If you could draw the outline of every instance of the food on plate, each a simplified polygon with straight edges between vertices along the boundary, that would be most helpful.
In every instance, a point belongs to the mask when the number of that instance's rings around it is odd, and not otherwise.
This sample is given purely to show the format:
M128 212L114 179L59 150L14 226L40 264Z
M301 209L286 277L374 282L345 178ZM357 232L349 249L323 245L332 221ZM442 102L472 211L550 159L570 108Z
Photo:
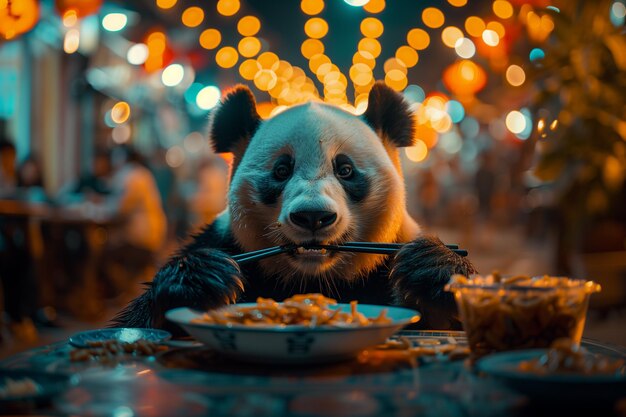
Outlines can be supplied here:
M116 340L94 341L87 343L88 347L84 348L78 348L70 351L70 360L74 362L81 362L95 360L103 364L114 363L124 355L145 356L150 356L167 349L166 346L159 345L151 341L143 339L140 339L132 343L122 342Z
M408 356L413 358L430 357L441 357L453 361L467 358L470 352L468 347L454 343L438 344L434 344L431 346L415 346L412 344L410 339L404 336L401 336L394 340L388 340L384 344L377 346L377 349L382 350L394 350L406 352Z
M542 375L559 373L591 375L624 375L626 371L624 359L617 359L604 356L591 354L577 344L566 338L562 338L553 342L549 350L539 358L521 362L519 366L520 371L530 372Z
M492 352L518 349L547 347L557 339L565 337L570 339L575 343L579 343L582 335L590 294L601 290L600 286L592 281L575 280L565 277L544 276L540 277L517 276L507 277L495 273L488 276L473 276L469 278L461 275L454 275L445 289L454 293L473 358L477 358Z
M33 380L30 378L26 377L24 378L15 379L11 378L5 378L3 384L0 384L0 399L4 398L15 397L22 397L36 394L41 391L41 387Z
M357 301L350 302L351 312L344 312L337 308L329 307L337 304L336 300L326 297L321 294L299 294L279 302L269 298L258 298L255 306L241 306L233 305L207 312L191 322L198 323L227 325L236 324L255 326L280 325L284 326L295 325L311 327L330 326L338 327L353 326L367 326L377 324L389 324L392 320L386 316L386 309L382 311L378 317L369 318L357 311Z

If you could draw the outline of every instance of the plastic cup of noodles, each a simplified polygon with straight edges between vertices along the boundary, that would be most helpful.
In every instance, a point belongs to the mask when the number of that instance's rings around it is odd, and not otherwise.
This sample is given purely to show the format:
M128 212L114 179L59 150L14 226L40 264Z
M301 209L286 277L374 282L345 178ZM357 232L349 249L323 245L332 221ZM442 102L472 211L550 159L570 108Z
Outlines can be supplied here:
M453 292L467 338L473 360L494 352L549 347L555 339L570 338L574 344L579 345L581 340L588 308L590 295L601 290L600 285L592 281L579 280L562 277L545 276L539 277L513 276L501 277L496 274L487 276L473 275L469 277L454 275L445 289Z

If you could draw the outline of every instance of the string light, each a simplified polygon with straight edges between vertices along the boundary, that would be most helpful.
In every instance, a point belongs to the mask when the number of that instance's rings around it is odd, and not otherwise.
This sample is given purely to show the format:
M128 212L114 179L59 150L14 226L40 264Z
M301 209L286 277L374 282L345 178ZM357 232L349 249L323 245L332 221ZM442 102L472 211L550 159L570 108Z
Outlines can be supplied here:
M156 3L159 8L164 9L169 9L175 6L177 2L177 0L156 0Z
M112 32L116 32L122 30L126 26L128 19L126 15L122 13L109 13L103 17L102 22L102 27L106 30Z
M469 16L465 22L465 26L466 32L470 35L474 37L481 37L482 33L486 28L484 21L480 18L476 16Z
M361 32L365 37L370 38L377 38L381 36L384 30L384 26L380 20L372 17L367 17L361 22L360 27Z
M248 58L252 57L256 55L260 52L261 48L261 43L259 39L255 37L243 37L238 44L238 50L240 54L244 57Z
M484 43L490 46L497 46L500 40L499 35L494 31L490 29L487 29L483 31L482 36Z
M216 61L219 66L223 68L232 68L237 63L238 59L238 55L237 50L230 46L226 46L219 49L216 54Z
M498 17L502 19L506 19L510 18L513 14L514 10L512 4L505 0L497 0L493 2L492 7L494 14Z
M219 102L221 96L221 92L218 87L214 86L208 86L201 89L198 93L196 97L196 103L199 108L205 110L209 110L215 107Z
M379 41L375 39L371 38L364 38L359 41L358 50L370 53L375 59L381 54L382 48Z
M469 38L464 38L456 40L458 41L455 44L455 51L459 57L466 59L472 58L475 54L476 50L475 45Z
M235 14L239 11L240 7L240 0L219 0L216 7L219 14L226 16L231 16Z
M385 0L371 0L368 3L363 6L364 10L370 13L375 14L382 12L385 8L386 4Z
M525 81L526 76L524 70L520 66L516 65L510 65L506 71L506 80L513 86L518 86L522 85Z
M419 59L418 53L412 47L404 45L398 48L396 52L395 57L403 63L407 68L411 68L415 66Z
M113 122L117 124L121 124L125 122L129 119L131 112L130 105L124 101L120 101L113 106L111 110L111 118Z
M317 39L313 39L309 38L304 41L301 46L301 52L304 57L308 59L317 54L324 53L325 48L323 43Z
M315 17L310 19L305 23L304 30L306 34L309 38L319 39L324 37L328 32L328 26L327 22L323 19Z
M184 77L185 72L183 66L179 64L171 64L162 71L161 78L163 84L168 87L172 87L176 86L181 83Z
M422 13L422 19L425 25L431 28L435 29L440 27L444 24L445 20L444 14L438 9L433 7L429 7L424 9Z
M199 42L202 47L209 50L217 48L221 42L222 38L221 33L216 29L211 28L204 30L201 34L199 38Z
M193 6L184 10L181 17L182 23L186 26L191 28L199 26L203 22L204 18L204 11L199 7Z
M455 48L456 43L459 39L463 38L463 33L458 27L450 26L445 28L442 32L441 36L443 43L447 46L451 48Z
M430 42L430 37L427 32L422 29L416 28L409 31L407 35L407 42L410 46L416 50L424 50L429 46Z
M257 17L253 16L245 16L238 21L237 28L238 32L243 36L254 36L259 32L261 25L260 21Z
M313 16L319 14L324 9L325 5L323 0L301 0L301 9L305 14Z
M518 134L522 132L526 129L526 117L521 112L517 111L512 111L507 114L505 121L506 127L511 133Z

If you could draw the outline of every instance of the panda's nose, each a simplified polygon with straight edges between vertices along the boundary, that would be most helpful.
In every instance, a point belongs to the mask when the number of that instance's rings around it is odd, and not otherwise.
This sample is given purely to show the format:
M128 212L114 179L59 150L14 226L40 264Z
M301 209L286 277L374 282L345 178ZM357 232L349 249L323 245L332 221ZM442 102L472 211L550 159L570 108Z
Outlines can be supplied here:
M290 219L295 225L314 232L325 227L332 225L337 220L337 214L333 212L323 211L301 211L297 212L290 213Z

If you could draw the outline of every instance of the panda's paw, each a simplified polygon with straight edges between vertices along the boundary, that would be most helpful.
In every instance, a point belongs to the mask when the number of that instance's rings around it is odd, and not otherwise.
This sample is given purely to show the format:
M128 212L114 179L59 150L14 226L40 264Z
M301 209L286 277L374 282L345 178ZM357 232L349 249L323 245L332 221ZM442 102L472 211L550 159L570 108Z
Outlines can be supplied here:
M442 329L461 328L457 317L455 301L452 294L443 290L452 274L461 274L468 275L476 272L473 266L468 259L457 254L448 248L437 238L433 236L421 236L415 240L407 244L396 254L390 276L394 300L397 304L412 308L416 308L422 313L422 319L419 328Z
M115 325L131 325L135 327L149 327L165 329L172 332L176 335L184 334L180 328L166 320L165 313L169 310L180 307L187 307L199 310L205 310L236 302L244 287L244 280L238 265L232 258L225 253L214 249L197 249L190 251L184 251L170 259L157 273L148 290L132 302L114 320Z

